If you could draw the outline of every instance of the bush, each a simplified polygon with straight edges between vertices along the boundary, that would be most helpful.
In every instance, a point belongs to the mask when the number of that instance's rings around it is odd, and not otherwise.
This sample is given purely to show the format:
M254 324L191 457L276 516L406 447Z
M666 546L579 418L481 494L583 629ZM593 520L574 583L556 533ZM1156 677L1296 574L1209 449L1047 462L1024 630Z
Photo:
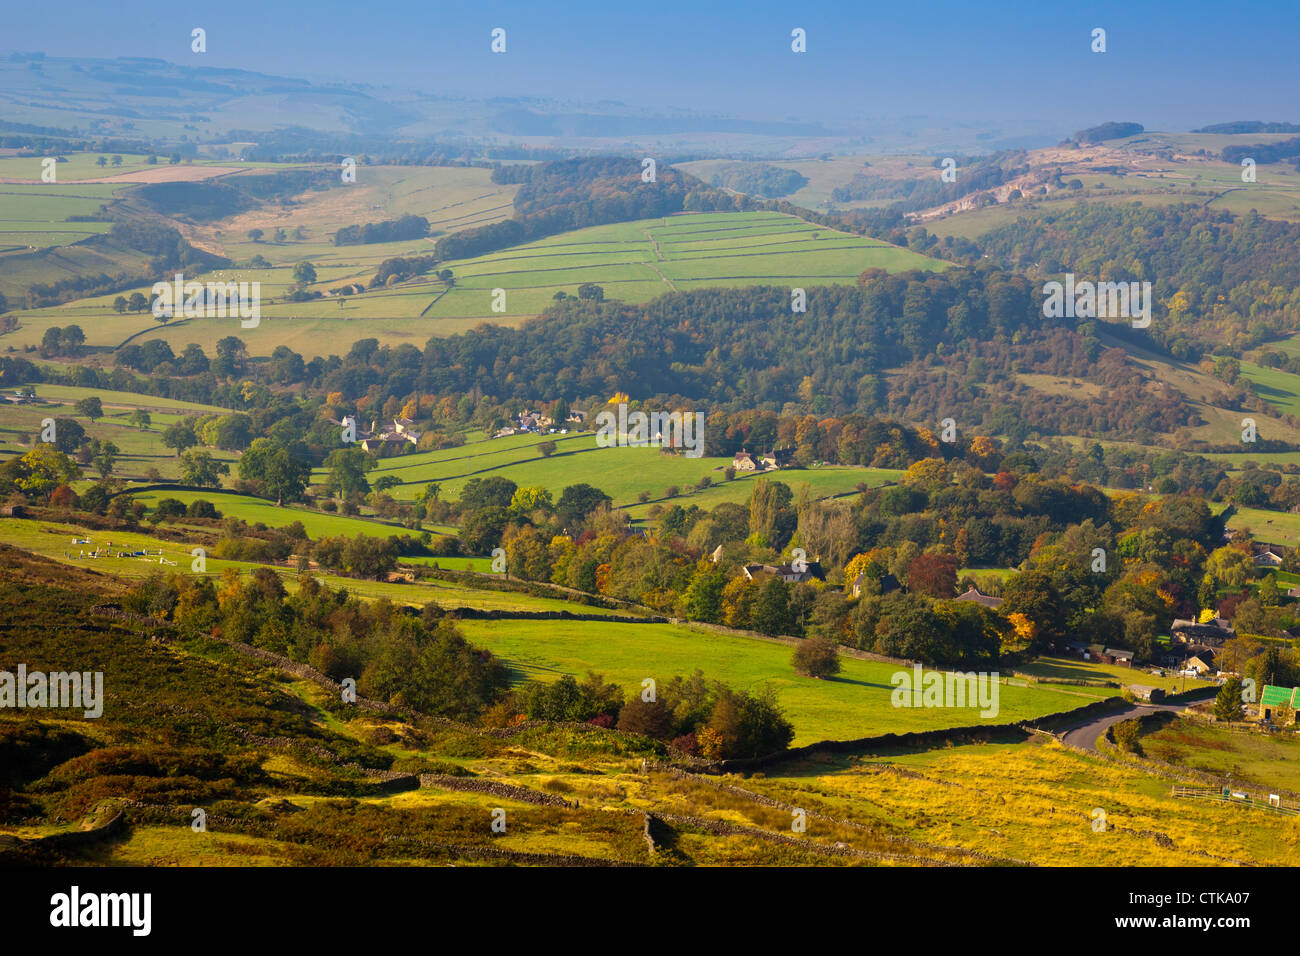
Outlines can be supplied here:
M644 736L660 740L667 740L672 736L674 717L660 701L645 701L638 695L634 695L623 705L618 718L617 729L622 732Z
M163 498L158 501L154 510L156 515L161 519L169 519L181 517L186 517L188 509L184 503L174 498Z
M1138 755L1142 755L1142 749L1139 742L1140 728L1140 722L1137 718L1120 722L1113 727L1113 735L1116 743L1121 751Z
M838 673L841 667L837 643L829 638L818 636L802 640L796 647L792 656L792 664L797 673L807 676L819 678L831 677Z
M207 518L218 519L222 517L218 509L210 502L204 499L196 499L190 503L185 512L187 517L198 518Z

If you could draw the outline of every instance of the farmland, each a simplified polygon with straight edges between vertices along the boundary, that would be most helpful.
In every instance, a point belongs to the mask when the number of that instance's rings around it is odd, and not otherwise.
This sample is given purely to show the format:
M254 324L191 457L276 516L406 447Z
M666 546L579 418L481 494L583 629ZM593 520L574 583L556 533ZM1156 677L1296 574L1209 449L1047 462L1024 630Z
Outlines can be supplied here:
M40 435L45 419L73 418L84 428L88 437L114 443L121 450L114 470L122 477L144 480L149 469L155 469L162 478L177 478L179 473L175 451L162 443L162 434L167 427L187 415L223 413L228 410L200 404L112 391L43 383L35 388L37 401L31 404L0 406L0 461L23 452L26 448L17 440L24 434L30 440ZM105 414L92 422L75 410L75 403L83 398L100 397ZM136 408L149 412L149 425L140 425L128 420ZM228 465L237 459L237 454L212 449L213 458Z
M266 354L284 344L308 358L339 351L332 344L364 333L392 346L404 342L420 346L430 337L458 333L485 321L512 326L541 312L559 291L572 295L584 281L602 285L607 297L638 303L672 290L776 283L793 286L852 282L866 268L943 270L947 264L881 242L812 225L794 217L767 213L697 214L582 229L482 257L445 263L455 276L452 287L428 275L355 296L335 296L299 303L279 301L294 282L291 273L296 262L311 261L317 270L316 292L369 279L382 259L432 252L431 239L337 247L330 240L335 229L354 220L394 215L399 203L405 212L425 210L435 234L494 221L508 213L509 192L486 181L485 170L452 170L403 174L376 169L372 185L332 189L287 212L246 214L198 233L205 244L241 262L258 253L273 263L269 268L236 267L217 271L212 280L261 283L261 324L239 332L251 354ZM150 314L117 314L111 307L117 293L17 314L23 326L2 340L16 346L36 344L49 325L81 324L94 347L114 347L136 332L167 341L175 351L194 341L211 353L215 342L238 327L237 318L178 319L160 328ZM245 240L249 228L269 228L305 226L306 240ZM493 289L505 289L505 312L492 310ZM449 174L477 174L477 181L466 182ZM367 207L356 196L373 199Z
M239 518L250 524L260 523L272 528L283 527L293 522L301 522L306 533L313 539L328 536L365 534L375 536L384 536L404 532L399 526L357 516L349 516L289 505L283 506L255 497L210 491L153 490L134 493L133 498L153 508L159 500L166 498L178 500L187 505L198 498L211 502L223 516ZM441 533L454 532L452 528L424 525L427 529Z
M796 730L795 746L824 739L850 739L881 734L913 732L940 726L965 726L1026 720L1083 706L1102 696L1092 689L1001 686L997 717L981 717L977 708L934 709L893 707L891 676L900 670L898 665L844 658L839 676L826 680L797 676L790 665L790 645L670 624L608 624L562 621L465 621L462 626L469 638L503 658L523 678L552 679L566 673L580 678L589 669L630 689L640 687L647 676L659 682L700 669L711 678L754 690L765 683L775 689Z
M122 531L91 533L74 525L0 518L0 540L54 561L132 581L179 568L188 573L193 566L192 543L164 540L142 532ZM614 613L557 599L472 587L454 582L427 579L417 584L356 579L316 572L316 579L370 600L384 598L396 604L418 606L433 601L449 609L464 608L503 611L578 611L597 614ZM229 568L245 575L263 565L253 562L227 560L207 555L205 574L215 578ZM279 569L287 589L297 588L296 574L283 567ZM138 551L161 550L162 554L139 557L116 557L117 553ZM113 557L91 558L88 553L97 548L111 549ZM91 538L89 545L72 545L72 538ZM158 561L160 556L175 564L169 565Z
M508 324L539 313L559 291L572 295L583 281L601 285L607 297L638 303L666 292L713 286L740 286L759 283L799 286L852 282L865 268L942 270L947 265L873 239L858 237L774 213L691 214L582 229L482 257L447 263L456 275L456 286L429 308L433 318L468 317ZM490 309L492 289L506 289L506 310L498 315Z
M1095 687L1083 687L1077 688L1090 693L1106 695L1120 695L1124 686L1135 684L1156 687L1172 694L1211 686L1208 682L1171 676L1161 676L1151 673L1149 668L1145 668L1103 664L1096 661L1084 661L1079 659L1044 656L1017 669L1018 673L1037 678L1043 678L1061 681L1108 681L1120 685L1113 688ZM1070 685L1042 685L1066 687Z
M1222 776L1229 775L1242 784L1275 790L1280 788L1300 793L1300 767L1296 764L1300 755L1300 742L1290 735L1271 735L1239 732L1180 718L1143 733L1138 740L1143 751L1149 756L1181 767Z
M725 480L721 470L732 465L732 458L690 458L680 455L664 455L659 449L644 447L598 447L595 434L587 432L564 435L517 435L476 442L453 448L382 459L368 477L372 483L387 474L399 478L402 484L391 491L398 500L412 500L421 487L436 481L444 498L454 499L469 479L495 476L510 479L520 486L540 486L551 490L556 501L565 486L584 482L596 485L635 518L644 518L655 503L665 504L667 487L674 485L689 495L689 502L706 508L723 501L746 501L756 476L739 472L732 481ZM830 466L776 473L774 477L796 488L807 482L815 497L850 494L860 482L873 487L898 478L900 470ZM548 440L556 442L556 452L547 458L536 447ZM713 483L699 491L691 488L705 476ZM646 503L637 503L642 491L650 493ZM325 477L323 470L313 477L318 482Z

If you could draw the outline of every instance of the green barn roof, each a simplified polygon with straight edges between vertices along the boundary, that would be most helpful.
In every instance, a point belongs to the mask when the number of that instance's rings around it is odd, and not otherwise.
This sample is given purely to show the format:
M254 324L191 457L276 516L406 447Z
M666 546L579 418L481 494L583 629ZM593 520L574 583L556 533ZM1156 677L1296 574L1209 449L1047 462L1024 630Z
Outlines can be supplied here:
M1288 705L1295 709L1300 701L1300 688L1289 688L1270 685L1265 685L1262 692L1261 704L1269 706Z

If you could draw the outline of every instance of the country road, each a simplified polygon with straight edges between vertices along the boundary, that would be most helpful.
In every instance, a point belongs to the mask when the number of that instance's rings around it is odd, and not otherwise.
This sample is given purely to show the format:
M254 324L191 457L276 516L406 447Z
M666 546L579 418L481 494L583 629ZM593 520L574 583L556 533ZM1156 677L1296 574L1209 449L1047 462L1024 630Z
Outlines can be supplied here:
M1100 716L1067 731L1062 738L1066 744L1092 751L1097 751L1097 742L1110 726L1127 719L1143 714L1163 711L1176 713L1180 712L1189 705L1214 696L1217 692L1218 688L1208 688L1195 698L1178 703L1160 704L1130 704L1123 710Z

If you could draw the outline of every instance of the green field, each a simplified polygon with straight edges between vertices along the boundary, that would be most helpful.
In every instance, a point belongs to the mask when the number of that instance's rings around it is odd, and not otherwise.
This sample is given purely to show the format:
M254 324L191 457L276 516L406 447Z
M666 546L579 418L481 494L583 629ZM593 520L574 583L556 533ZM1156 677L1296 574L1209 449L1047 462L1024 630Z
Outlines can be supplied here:
M251 524L261 523L269 527L282 527L299 520L312 540L327 536L366 534L370 536L383 537L396 534L419 534L396 525L357 516L348 516L288 505L278 506L266 500L216 491L184 491L157 490L133 494L134 499L144 503L152 509L160 499L172 498L188 504L195 499L203 499L212 503L224 517L237 517ZM442 526L424 525L426 529L441 533L454 533L454 529Z
M468 479L495 476L508 478L521 487L538 486L550 489L556 502L565 486L585 482L600 488L637 520L646 517L651 506L675 503L710 508L723 501L747 501L757 476L738 472L733 481L726 481L722 470L732 464L733 458L689 458L646 447L599 448L592 432L547 435L523 434L470 443L459 447L382 459L367 478L372 484L383 475L394 475L404 483L389 492L398 500L412 500L421 486L437 480L443 500L455 500ZM873 487L899 478L901 470L827 466L766 473L769 478L787 483L794 491L807 482L817 498L852 493L859 481ZM535 447L546 440L556 441L557 449L548 459ZM700 492L692 489L696 482L707 476L713 484ZM679 486L679 498L665 499L669 485ZM637 496L644 491L651 493L648 503L637 504ZM318 469L312 481L324 481L325 472Z
M1287 512L1238 507L1228 523L1229 529L1249 528L1256 540L1296 547L1300 545L1300 515Z
M539 313L560 290L573 296L582 281L602 285L607 298L641 302L665 292L713 286L742 286L762 283L797 286L852 282L866 268L943 270L947 264L877 240L846 234L776 212L689 214L581 229L477 258L447 263L456 275L455 287L429 310L430 317L473 318L507 324ZM506 311L497 314L491 310L492 289L506 290Z
M638 688L647 676L660 682L701 669L708 676L749 690L768 683L777 690L781 704L796 729L795 745L826 739L851 739L865 736L1028 719L1087 705L1101 695L1035 687L999 686L999 715L986 721L974 709L895 708L891 703L891 676L900 669L897 665L844 658L842 672L832 680L798 677L790 666L791 647L782 643L717 633L703 628L668 624L611 624L563 621L462 621L461 626L471 641L500 655L522 678L552 679L567 673L580 678L590 669L629 689Z
M59 562L129 580L144 578L158 571L191 574L193 543L164 541L143 532L96 532L74 525L0 517L0 541ZM561 600L511 592L473 588L459 583L428 579L417 583L364 580L317 572L315 578L367 599L385 598L399 605L421 606L432 600L450 610L460 607L487 610L521 611L560 610L594 614L613 614L617 612ZM244 573L266 565L250 562L224 560L207 554L206 575L213 577L230 567ZM159 550L171 565L159 561L159 556L117 558L117 551ZM297 574L293 569L277 567L286 587L295 590ZM115 556L95 559L81 553L110 545ZM73 538L91 538L90 545L73 545Z
M81 324L90 346L113 347L138 331L168 341L175 352L194 341L211 353L218 339L237 331L253 355L267 354L283 343L308 358L346 351L343 344L365 334L392 346L406 341L420 347L432 336L460 333L482 322L513 325L544 310L558 290L574 295L581 282L602 284L607 298L639 302L676 289L764 284L799 286L852 282L866 268L943 270L947 264L877 240L850 235L776 213L689 214L578 230L478 258L445 263L455 275L453 288L427 275L357 296L329 297L302 303L280 301L293 284L292 267L305 259L317 266L318 280L311 288L324 292L349 282L367 282L383 258L432 252L432 239L337 247L330 240L340 226L396 214L396 208L358 208L349 189L331 189L287 217L251 212L210 228L205 237L238 263L260 253L273 267L219 269L205 280L261 283L261 323L255 328L241 329L238 318L179 319L160 326L149 313L118 315L111 306L118 292L43 309L17 312L22 327L0 340L16 346L37 344L49 325ZM444 217L431 226L437 233L500 219L509 213L509 195L490 183L407 183L387 173L384 187L367 187L396 204L409 194ZM247 229L304 225L308 239L254 242L246 238ZM505 311L492 311L492 289L505 289ZM23 274L25 284L41 280L39 275ZM358 181L379 172L363 168Z
M150 412L172 412L190 414L228 414L231 410L226 408L139 393L54 384L37 384L31 386L37 398L71 404L86 397L99 397L105 409L130 409L140 408Z
M1141 746L1147 755L1167 762L1218 775L1228 775L1244 784L1300 791L1300 739L1289 733L1268 734L1234 732L1213 726L1180 719L1140 737Z
M1148 667L1128 667L1070 658L1044 657L1017 668L1017 672L1036 677L1075 680L1104 680L1115 681L1124 686L1135 684L1160 688L1169 693L1174 693L1211 686L1212 682L1153 674ZM1106 696L1118 696L1123 693L1122 688L1087 687L1082 689L1091 694Z
M113 442L120 450L114 469L114 476L125 479L146 480L147 469L156 469L162 478L174 479L180 477L176 452L162 443L162 435L167 427L190 414L227 413L227 409L138 394L69 386L41 384L34 386L39 403L24 405L0 404L0 461L26 452L41 433L45 418L72 418L83 427L90 438ZM75 403L81 398L100 396L104 416L92 422L75 410ZM143 428L127 421L134 408L143 408L150 413L150 424ZM214 449L206 449L214 458L231 466L239 458L236 453ZM91 467L83 468L83 484L98 476ZM27 444L18 441L23 434L27 436Z
M436 236L508 217L516 186L492 184L489 169L460 167L361 167L354 185L304 193L290 205L270 203L228 219L189 227L196 241L238 263L260 254L273 264L267 269L236 268L221 270L203 279L260 282L264 319L277 318L274 329L238 329L255 354L268 334L275 339L264 351L284 342L310 358L316 354L322 328L332 328L334 339L359 336L351 322L362 318L378 320L386 342L410 341L421 346L434 330L423 326L414 332L408 320L417 318L440 283L425 278L342 302L337 298L300 304L277 302L292 287L292 266L306 260L317 264L319 280L313 287L323 292L351 281L366 284L383 258L429 253ZM20 301L28 285L82 273L145 273L148 257L119 249L68 245L58 257L28 256L26 247L60 245L106 229L108 223L65 223L67 215L91 213L114 196L129 197L132 183L55 186L48 184L0 184L0 230L12 229L14 237L0 236L0 290ZM111 306L117 295L150 291L143 286L21 314L22 328L0 339L0 346L37 344L48 325L80 324L87 331L89 346L112 347L138 331L151 330L177 350L194 341L211 353L217 339L231 333L231 320L176 321L159 328L149 313L118 315ZM393 218L406 213L422 215L430 221L430 238L391 243L336 247L332 234L342 226ZM297 164L250 164L215 162L214 166L258 170L294 168ZM251 228L263 229L265 237L255 242L247 236ZM284 228L286 239L274 239L276 228ZM77 154L73 163L94 162ZM293 238L300 227L305 237Z
M1241 375L1250 381L1259 396L1285 413L1292 415L1300 415L1300 377L1284 370L1264 367L1251 362L1243 361L1239 364Z

